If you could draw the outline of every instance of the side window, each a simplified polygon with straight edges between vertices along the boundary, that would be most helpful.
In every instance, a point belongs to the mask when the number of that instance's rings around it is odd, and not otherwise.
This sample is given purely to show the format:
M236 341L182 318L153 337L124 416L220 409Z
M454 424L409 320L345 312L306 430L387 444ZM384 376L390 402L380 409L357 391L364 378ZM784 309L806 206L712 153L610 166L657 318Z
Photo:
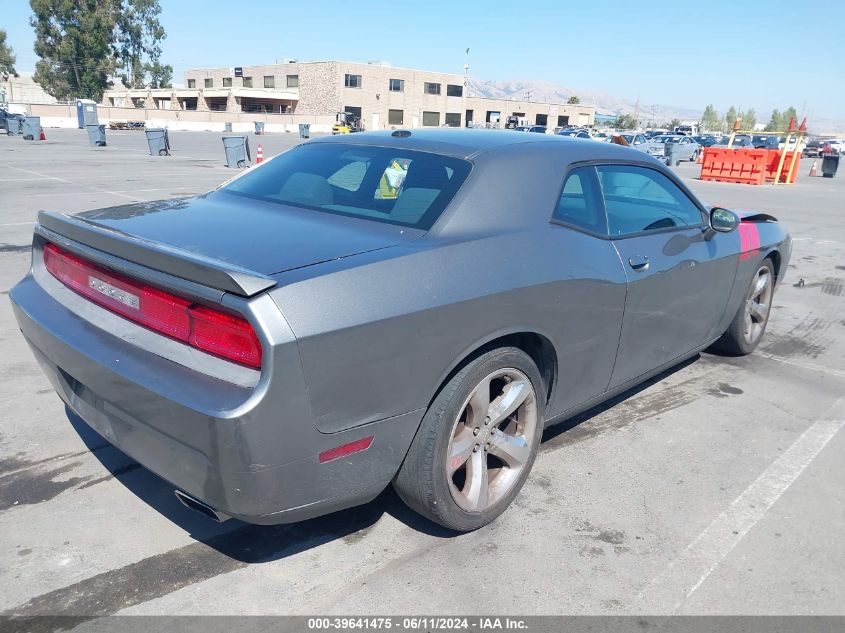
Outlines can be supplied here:
M564 184L553 218L561 222L595 233L606 235L607 229L597 190L595 174L595 168L591 166L574 168L568 175Z
M624 165L605 165L597 167L605 205L610 237L645 231L677 227L702 225L703 219L701 211L679 187L659 171L643 167Z

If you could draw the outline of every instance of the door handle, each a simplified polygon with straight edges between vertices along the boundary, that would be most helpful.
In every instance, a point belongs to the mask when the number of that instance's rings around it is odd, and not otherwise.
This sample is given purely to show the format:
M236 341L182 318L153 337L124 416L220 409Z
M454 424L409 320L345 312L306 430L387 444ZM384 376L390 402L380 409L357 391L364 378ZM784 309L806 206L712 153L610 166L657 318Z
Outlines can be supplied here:
M647 256L639 255L629 258L628 262L632 269L636 271L643 271L648 270L649 266L649 261Z

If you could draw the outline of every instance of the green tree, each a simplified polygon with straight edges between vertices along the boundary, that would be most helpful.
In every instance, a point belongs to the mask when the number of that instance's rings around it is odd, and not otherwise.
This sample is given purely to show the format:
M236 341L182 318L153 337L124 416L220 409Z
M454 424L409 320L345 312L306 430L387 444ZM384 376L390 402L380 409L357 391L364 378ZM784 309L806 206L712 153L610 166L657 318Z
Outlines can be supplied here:
M674 131L676 127L681 126L681 122L678 118L674 118L669 122L668 127L670 131Z
M578 96L573 96L572 96L568 99L567 104L580 104L580 100Z
M5 30L0 29L0 75L5 80L7 80L9 76L17 77L18 75L14 67L16 59L12 49L6 43L7 34Z
M144 87L147 73L158 73L154 80L159 83L167 68L160 65L160 42L166 36L158 20L160 9L158 0L29 0L34 15L29 20L35 32L35 52L41 58L36 64L35 80L49 93L61 100L73 97L82 97L100 100L104 91L112 85L110 80L118 70L125 86Z
M629 114L623 114L617 116L615 127L625 130L626 129L633 129L638 128L639 122L633 115Z
M147 85L147 75L152 68L160 72L161 41L165 38L166 34L158 19L161 11L158 0L122 0L119 12L116 16L115 54L122 71L119 76L124 85L131 88L141 88Z
M715 132L720 132L723 128L723 122L715 108L712 104L708 104L705 108L700 121L700 126L702 131Z
M741 123L742 129L747 130L754 130L757 122L756 117L756 113L754 109L750 109L742 113Z
M737 112L734 106L730 106L725 116L726 129L729 133L733 128L734 124L737 117Z
M794 107L791 106L785 110L783 116L783 129L787 129L790 123L791 118L795 120L796 129L799 122L797 112Z
M168 88L172 87L172 83L173 69L171 65L162 65L157 61L145 65L145 71L149 76L149 88Z
M765 128L765 131L773 132L784 131L786 127L783 120L783 116L778 109L774 109L771 114L770 119Z

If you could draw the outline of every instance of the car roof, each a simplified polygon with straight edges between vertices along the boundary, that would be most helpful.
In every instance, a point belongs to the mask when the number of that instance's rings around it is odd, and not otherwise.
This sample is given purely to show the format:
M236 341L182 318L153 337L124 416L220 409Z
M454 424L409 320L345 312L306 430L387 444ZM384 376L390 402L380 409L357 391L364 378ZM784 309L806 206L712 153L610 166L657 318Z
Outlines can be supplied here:
M629 147L613 144L587 142L583 139L547 134L512 134L505 130L491 130L435 128L427 130L401 130L402 135L389 131L367 132L314 138L308 143L338 143L350 145L364 145L390 147L434 153L465 159L511 146L534 144L546 151L565 150L569 162L598 159L634 160L638 162L649 162L644 153Z

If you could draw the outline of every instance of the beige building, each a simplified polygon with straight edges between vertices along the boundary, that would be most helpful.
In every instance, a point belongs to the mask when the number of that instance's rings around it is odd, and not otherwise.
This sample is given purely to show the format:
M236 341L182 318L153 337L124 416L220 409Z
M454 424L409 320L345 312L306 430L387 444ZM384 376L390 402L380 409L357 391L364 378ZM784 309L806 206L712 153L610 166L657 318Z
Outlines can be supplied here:
M267 65L189 70L184 73L186 87L177 89L139 90L115 89L104 94L103 104L109 106L181 111L277 114L334 115L339 112L352 112L360 116L364 127L369 130L429 126L473 126L505 127L509 117L518 117L521 124L559 127L567 125L592 126L595 121L595 108L591 106L484 98L468 94L464 75L392 67L381 62L365 63L335 61L291 62Z

